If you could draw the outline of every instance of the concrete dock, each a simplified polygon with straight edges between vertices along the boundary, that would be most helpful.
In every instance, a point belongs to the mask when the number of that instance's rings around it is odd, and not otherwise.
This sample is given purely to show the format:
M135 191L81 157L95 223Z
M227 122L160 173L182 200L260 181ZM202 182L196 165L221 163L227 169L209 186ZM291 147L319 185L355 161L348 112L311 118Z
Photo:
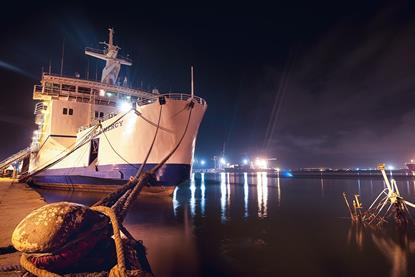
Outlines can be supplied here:
M34 190L25 184L15 183L15 180L8 178L0 178L0 268L4 266L19 263L20 254L18 252L12 253L4 253L11 244L11 236L14 229L21 220L28 214L35 209L40 207L46 204L43 198Z

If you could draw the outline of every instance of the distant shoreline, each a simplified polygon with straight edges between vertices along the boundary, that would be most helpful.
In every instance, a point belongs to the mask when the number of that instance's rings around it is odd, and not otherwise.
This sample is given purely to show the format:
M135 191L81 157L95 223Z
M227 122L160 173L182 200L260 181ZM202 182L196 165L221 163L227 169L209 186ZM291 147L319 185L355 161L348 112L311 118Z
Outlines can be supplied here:
M207 174L212 174L227 173L235 175L242 175L246 174L250 176L258 174L265 174L269 177L274 178L338 178L340 179L345 178L349 178L353 179L358 178L383 178L381 172L378 170L341 170L343 169L335 170L328 169L324 170L319 170L315 169L309 170L283 170L279 171L273 170L268 170L264 171L258 170L250 170L236 169L232 170L228 169L221 171L216 171L207 169L205 170L194 170L193 173L198 174L204 173ZM406 178L415 178L413 172L407 169L398 169L396 170L386 170L387 174L393 178L399 179Z

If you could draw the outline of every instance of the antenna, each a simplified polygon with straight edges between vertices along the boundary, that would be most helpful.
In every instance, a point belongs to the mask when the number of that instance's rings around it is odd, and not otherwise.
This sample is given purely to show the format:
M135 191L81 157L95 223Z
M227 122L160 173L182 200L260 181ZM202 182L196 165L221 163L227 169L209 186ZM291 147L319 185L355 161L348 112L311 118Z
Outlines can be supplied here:
M191 98L194 98L194 85L193 70L193 66L191 66Z
M86 75L86 79L89 80L89 59L87 59L87 66Z
M107 29L109 30L109 40L108 44L112 46L113 46L113 39L114 29L112 28Z
M98 79L97 76L98 78L98 65L96 60L95 65L95 81L99 80Z
M60 73L61 77L63 73L64 57L64 52L65 48L64 47L65 40L63 37L62 50L61 62Z

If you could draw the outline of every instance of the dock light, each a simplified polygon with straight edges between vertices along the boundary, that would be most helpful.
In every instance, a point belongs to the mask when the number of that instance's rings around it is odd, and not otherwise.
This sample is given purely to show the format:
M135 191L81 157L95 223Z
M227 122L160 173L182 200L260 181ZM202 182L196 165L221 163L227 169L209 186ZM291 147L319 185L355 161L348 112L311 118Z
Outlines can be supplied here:
M205 165L205 160L201 160L200 163L202 166Z
M255 166L260 169L267 169L268 165L267 160L260 158L256 158L255 162Z
M394 166L390 165L388 167L389 170L394 170L395 169Z
M105 95L105 90L104 89L100 89L99 92L99 96L100 96L104 97Z
M225 158L221 157L223 158L220 158L220 163L223 165L227 164L226 163L226 162Z
M247 165L249 161L247 160L249 159L244 158L246 159L242 159L244 160L242 161L244 165Z
M130 110L132 107L131 103L126 101L124 101L120 103L119 107L122 112L126 112Z

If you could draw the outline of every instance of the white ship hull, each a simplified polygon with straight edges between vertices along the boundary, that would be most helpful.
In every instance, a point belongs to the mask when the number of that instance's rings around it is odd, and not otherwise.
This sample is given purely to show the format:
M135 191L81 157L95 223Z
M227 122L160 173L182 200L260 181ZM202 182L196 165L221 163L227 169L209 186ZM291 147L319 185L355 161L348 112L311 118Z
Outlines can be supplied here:
M161 109L160 125L155 142L144 169L149 169L156 165L173 150L178 143L184 132L190 115L189 125L180 146L156 174L157 182L148 187L144 191L160 194L169 194L173 192L175 186L187 180L190 175L198 129L207 106L195 101L193 109L189 108L190 99L185 100L166 98L166 102L163 106L157 100L133 109L126 113L121 113L104 121L98 131L103 131L94 138L94 142L90 141L68 155L67 154L80 144L87 133L91 131L94 126L78 132L76 137L62 135L51 137L45 141L36 155L32 155L30 163L30 170L34 171L65 156L67 156L57 163L32 177L33 184L50 188L91 190L102 191L111 190L125 183L130 177L134 176L145 159L155 135ZM78 105L90 105L86 103L78 103ZM93 151L95 146L98 151ZM83 110L87 110L84 106Z

